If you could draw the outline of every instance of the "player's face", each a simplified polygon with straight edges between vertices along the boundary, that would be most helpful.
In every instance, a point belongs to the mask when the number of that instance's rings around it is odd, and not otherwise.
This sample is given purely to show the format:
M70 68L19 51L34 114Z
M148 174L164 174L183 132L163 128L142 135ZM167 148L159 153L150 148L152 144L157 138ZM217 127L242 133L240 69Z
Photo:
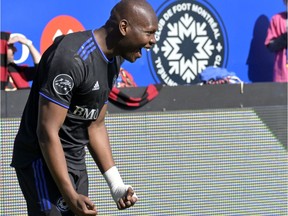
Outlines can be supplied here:
M121 53L121 56L125 59L131 62L135 62L138 58L141 58L143 48L149 50L156 43L155 34L158 28L158 23L157 19L153 19L153 20L149 22L141 21L137 20L132 22L129 22L129 29L127 30L127 34L125 37Z

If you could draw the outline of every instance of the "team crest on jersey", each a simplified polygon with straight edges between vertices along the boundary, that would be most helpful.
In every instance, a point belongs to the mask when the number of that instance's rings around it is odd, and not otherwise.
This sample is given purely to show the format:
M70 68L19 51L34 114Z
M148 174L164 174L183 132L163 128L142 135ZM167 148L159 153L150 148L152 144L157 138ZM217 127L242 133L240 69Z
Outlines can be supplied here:
M69 206L68 205L62 197L60 198L59 198L56 205L57 209L61 212L67 212L69 210Z
M148 58L150 70L154 78L155 82L160 82L169 86L184 85L196 83L199 78L199 74L208 66L226 67L228 47L226 32L225 28L219 15L211 5L206 0L168 0L162 4L157 11L158 15L158 30L155 35L157 42L149 53Z
M62 95L66 95L72 90L74 85L74 81L73 81L72 77L66 74L60 74L56 76L53 81L53 87L57 94Z

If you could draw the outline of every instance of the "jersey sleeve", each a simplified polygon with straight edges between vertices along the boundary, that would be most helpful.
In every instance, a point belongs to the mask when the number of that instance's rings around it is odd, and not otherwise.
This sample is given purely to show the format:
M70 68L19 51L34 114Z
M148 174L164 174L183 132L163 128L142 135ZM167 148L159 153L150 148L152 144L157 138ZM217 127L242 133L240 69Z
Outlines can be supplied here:
M49 70L45 72L47 73L44 80L46 80L42 84L40 88L40 95L53 102L65 108L69 109L72 97L78 87L82 81L84 76L84 70L81 66L81 60L75 57L72 61L65 58L65 57L58 60L54 60L50 63Z

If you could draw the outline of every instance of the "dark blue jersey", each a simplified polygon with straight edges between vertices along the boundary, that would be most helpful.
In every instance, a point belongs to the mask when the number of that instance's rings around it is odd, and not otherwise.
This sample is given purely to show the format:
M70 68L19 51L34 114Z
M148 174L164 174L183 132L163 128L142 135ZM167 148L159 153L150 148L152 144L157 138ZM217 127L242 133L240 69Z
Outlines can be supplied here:
M85 169L85 147L89 142L87 128L91 122L96 120L104 104L108 102L109 94L119 73L120 65L122 61L121 57L116 57L112 59L107 59L99 47L92 31L84 31L70 34L56 38L54 42L43 55L39 64L37 73L26 105L23 114L19 130L15 139L12 163L11 165L15 167L24 167L36 159L42 156L38 142L36 132L38 108L38 101L40 96L69 110L68 111L66 118L59 132L60 139L64 150L67 163L69 168L76 169Z

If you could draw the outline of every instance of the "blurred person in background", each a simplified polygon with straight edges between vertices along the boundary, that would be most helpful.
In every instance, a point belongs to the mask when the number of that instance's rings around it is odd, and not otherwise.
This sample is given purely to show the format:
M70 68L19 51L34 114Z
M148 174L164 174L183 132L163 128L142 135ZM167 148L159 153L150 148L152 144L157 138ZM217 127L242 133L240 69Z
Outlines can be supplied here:
M119 73L118 77L115 83L115 87L120 88L133 87L137 87L137 85L131 73L130 73L125 69L121 67Z
M283 1L286 6L286 10L282 12L275 14L271 19L266 38L265 43L266 46L270 51L275 53L274 67L273 74L273 81L276 82L288 82L288 76L287 47L287 4L288 0L283 0Z
M17 34L11 34L8 32L1 32L1 90L11 91L19 89L31 88L30 87L29 81L32 81L36 72L36 68L41 59L41 55L37 49L34 46L31 40L27 39L27 38ZM34 64L33 66L23 65L16 64L15 61L14 56L17 50L15 43L19 43L27 47L31 56L33 60Z

